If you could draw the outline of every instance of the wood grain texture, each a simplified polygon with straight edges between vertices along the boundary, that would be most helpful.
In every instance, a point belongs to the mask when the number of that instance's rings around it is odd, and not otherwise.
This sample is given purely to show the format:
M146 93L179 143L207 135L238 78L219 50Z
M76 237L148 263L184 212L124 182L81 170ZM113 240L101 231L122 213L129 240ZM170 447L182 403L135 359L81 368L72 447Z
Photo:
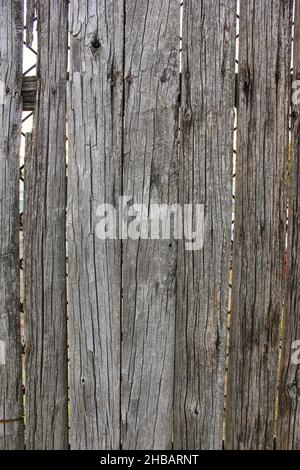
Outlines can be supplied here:
M239 92L237 157L235 235L232 321L230 335L228 392L225 445L227 449L273 449L275 431L274 427L279 346L280 323L283 301L283 276L286 223L286 175L288 148L288 123L290 88L290 55L292 2L288 0L255 1L249 0L241 3L239 48Z
M0 7L0 350L0 450L7 450L22 449L24 441L23 436L22 374L21 367L20 308L19 261L19 153L20 144L22 103L21 95L22 79L23 17L23 1L11 0L0 0Z
M300 390L300 368L298 351L300 347L300 262L299 254L300 250L300 141L300 106L294 103L292 114L292 132L290 148L289 177L289 215L287 259L286 290L284 313L284 327L280 373L279 396L278 425L276 443L276 449L300 450L300 412L299 408ZM293 81L300 81L300 1L296 0L293 69ZM297 88L293 91L295 98L299 97L299 82Z
M126 5L125 57L124 170L124 194L131 199L129 205L145 204L148 209L151 204L172 204L178 201L177 168L177 142L179 103L179 51L180 9L178 0L127 0ZM175 325L177 245L175 241L165 240L139 240L124 240L123 257L123 287L124 291L122 325L123 340L122 359L122 439L123 449L170 449L172 445L172 423L174 360L174 337Z
M30 47L32 46L33 40L34 19L35 16L36 0L26 0L26 45Z
M66 195L66 158L65 154L66 136L66 97L68 13L66 0L37 1L38 27L38 79L31 152L26 155L24 230L25 306L26 345L25 357L26 377L26 444L28 449L64 449L68 447L67 386L67 329L66 306L66 254L65 231Z
M183 33L182 98L181 121L180 182L179 191L181 204L205 204L204 247L198 251L186 251L184 244L179 243L178 264L178 306L176 328L175 399L174 408L174 449L220 449L222 445L225 365L231 236L233 131L235 93L235 62L236 2L204 0L200 2L193 0L184 4Z
M123 86L123 56L124 10L123 1L107 0L93 0L86 2L74 0L71 4L71 55L68 112L69 151L68 174L68 211L67 222L69 269L69 310L71 429L71 449L118 449L120 445L120 356L121 264L121 242L117 240L99 240L96 233L98 223L97 210L101 203L117 205L121 193Z

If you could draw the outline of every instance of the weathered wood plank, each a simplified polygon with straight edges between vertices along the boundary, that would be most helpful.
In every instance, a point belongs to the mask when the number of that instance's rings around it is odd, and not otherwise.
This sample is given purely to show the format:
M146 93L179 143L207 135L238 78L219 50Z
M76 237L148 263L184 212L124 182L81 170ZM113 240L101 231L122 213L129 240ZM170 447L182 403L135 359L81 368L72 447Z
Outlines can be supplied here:
M233 131L235 96L235 61L236 1L229 2L206 0L201 1L193 0L184 4L183 33L182 98L181 126L180 177L179 195L181 204L193 204L195 212L196 203L205 205L204 249L186 252L184 243L179 243L178 266L178 306L176 328L176 338L174 444L175 449L220 449L222 445L225 365L231 236Z
M300 366L299 362L300 336L300 212L300 123L299 82L295 91L295 99L299 98L298 103L293 105L292 121L292 137L290 147L289 178L289 217L288 240L287 273L287 285L284 312L284 329L280 373L279 396L278 425L276 444L277 449L300 450L300 412L299 408L300 388ZM293 80L300 81L300 1L296 0L293 69Z
M226 433L226 449L273 449L275 431L274 427L278 362L280 324L283 296L283 275L285 244L286 210L286 173L288 145L288 122L290 87L290 55L292 2L288 0L257 1L249 0L241 3L239 48L239 96L237 150L235 238L232 296L233 300L230 345Z
M35 15L35 7L36 0L26 0L26 45L30 47L32 46L33 40L34 19Z
M50 0L46 2L39 0L37 4L38 24L38 81L32 141L32 153L26 155L24 230L25 305L26 347L26 444L28 449L64 449L68 447L67 384L67 328L66 305L66 254L65 231L66 195L66 161L65 156L66 134L66 100L68 12L68 3L64 0Z
M121 242L117 240L99 240L96 233L98 223L97 210L101 203L116 205L121 192L123 85L123 55L124 9L123 0L92 0L88 2L74 0L71 4L71 56L68 113L69 152L68 175L68 213L67 222L69 265L70 369L71 423L71 449L118 449L120 445L120 335L121 283Z
M130 0L126 2L125 57L124 186L124 194L131 199L129 205L138 204L168 204L176 203L178 199L177 174L177 135L179 104L179 51L180 9L178 0ZM176 272L177 244L168 240L139 240L124 240L123 256L123 287L124 291L122 324L123 340L122 365L122 441L124 449L169 449L172 445L172 424L176 290Z
M23 432L22 377L21 354L20 325L19 248L19 156L21 129L21 123L22 101L21 97L22 77L23 19L23 0L0 0L0 7L0 450L22 449L24 443Z

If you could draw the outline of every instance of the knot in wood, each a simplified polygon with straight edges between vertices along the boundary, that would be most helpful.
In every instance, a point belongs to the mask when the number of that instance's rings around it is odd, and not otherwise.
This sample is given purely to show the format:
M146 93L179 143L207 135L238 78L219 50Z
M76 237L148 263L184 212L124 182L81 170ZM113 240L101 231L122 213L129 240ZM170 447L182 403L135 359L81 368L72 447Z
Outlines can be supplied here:
M97 33L94 33L90 44L91 48L91 50L93 54L94 55L100 52L101 46L101 44Z

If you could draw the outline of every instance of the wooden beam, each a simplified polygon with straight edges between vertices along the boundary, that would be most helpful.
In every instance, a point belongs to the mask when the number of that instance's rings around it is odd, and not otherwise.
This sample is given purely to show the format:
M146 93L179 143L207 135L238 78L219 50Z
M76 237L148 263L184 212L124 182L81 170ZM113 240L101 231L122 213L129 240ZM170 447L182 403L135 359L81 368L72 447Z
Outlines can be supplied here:
M68 19L68 6L66 0L50 0L46 2L39 0L37 4L39 52L38 57L38 81L32 140L28 142L25 163L24 240L25 296L25 317L26 347L25 351L26 387L26 448L31 449L59 450L68 448L68 431L67 344L66 280L66 245L65 241L66 209L66 94ZM34 84L27 80L28 89Z
M23 14L23 0L11 2L6 0L0 0L0 121L1 125L0 136L0 450L14 450L23 448L23 432L22 375L20 328L20 296L19 273L19 159L21 128L21 117L22 105L20 97L22 80Z
M125 56L124 149L123 187L125 195L132 199L132 204L172 204L178 202L178 164L177 160L180 83L179 70L179 46L178 33L180 26L180 9L177 1L171 0L136 1L130 0L126 2L125 43L127 47ZM122 323L123 337L122 360L122 437L123 449L172 449L174 353L176 296L176 276L177 242L173 240L128 240L123 241L123 286L124 294Z
M284 310L282 353L281 359L279 392L278 425L276 443L276 448L282 450L300 450L300 410L299 406L300 394L300 374L299 359L297 353L299 347L300 331L300 187L299 183L300 179L300 106L295 102L292 109L292 129L289 156L289 212L287 260L286 279L286 290ZM295 80L300 80L300 0L296 0L295 7L295 24L293 70Z
M177 287L178 291L176 333L174 444L174 449L199 449L204 450L221 449L222 443L228 296L229 271L231 247L232 196L232 162L235 92L236 1L223 2L222 7L209 0L192 0L184 7L182 57L182 89L180 171L179 193L181 208L186 204L205 204L205 227L203 250L186 251L185 241L179 242Z
M236 177L235 236L233 268L232 311L230 337L228 387L225 447L229 450L272 450L274 442L278 357L283 296L283 275L286 228L286 175L288 143L288 122L290 98L290 61L292 10L292 1L252 2L246 1L240 17L239 52L239 96Z
M71 415L70 445L72 450L85 449L107 450L120 448L120 350L121 336L120 327L121 305L121 240L104 240L97 237L96 230L100 219L97 215L98 208L102 203L114 204L121 194L123 85L123 53L124 7L123 0L90 0L86 2L75 0L70 4L70 73L68 111L69 158L68 167L68 209L67 222L69 275L68 279L69 302L70 380Z

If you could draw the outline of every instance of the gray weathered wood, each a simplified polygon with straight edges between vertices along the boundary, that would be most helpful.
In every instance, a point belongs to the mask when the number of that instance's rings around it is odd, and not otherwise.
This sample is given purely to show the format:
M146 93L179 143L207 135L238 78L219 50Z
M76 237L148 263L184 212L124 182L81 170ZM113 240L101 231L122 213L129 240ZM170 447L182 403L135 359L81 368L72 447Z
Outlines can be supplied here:
M236 192L235 239L233 274L233 302L230 338L228 391L225 444L227 449L273 449L275 430L274 429L280 326L283 298L283 275L285 244L286 206L286 175L288 144L288 121L290 90L290 55L292 2L288 0L257 1L248 0L241 3L239 47L239 91Z
M34 26L35 6L36 0L26 0L26 45L31 47L33 42L33 30Z
M124 8L123 0L90 0L86 2L75 0L71 2L71 53L68 116L69 150L68 175L68 215L67 219L69 274L69 310L70 326L69 331L70 349L71 449L118 449L120 445L120 335L121 283L121 242L117 240L99 240L96 233L98 222L97 211L99 204L106 203L116 205L121 191L123 89L123 54Z
M178 201L177 168L177 134L179 107L179 51L180 9L178 0L128 0L126 5L125 52L124 177L124 194L131 199L130 204L172 204ZM123 288L124 292L122 326L123 339L122 370L122 441L124 449L169 449L172 445L172 424L176 290L176 271L177 243L170 240L140 240L124 240L123 257Z
M284 310L284 330L282 348L282 357L280 371L278 425L276 443L277 449L300 450L300 411L299 407L300 391L300 372L299 355L296 351L300 349L300 244L300 118L300 105L294 104L292 115L292 136L289 156L291 159L289 163L289 223L288 234L287 279L287 285ZM294 80L300 80L300 1L296 0L295 31L294 42L293 75ZM295 98L299 97L299 83L297 87Z
M220 449L222 445L225 363L231 236L233 135L235 92L235 61L236 1L229 2L206 0L201 1L193 0L184 4L183 34L182 99L181 122L180 181L179 191L181 204L205 204L204 246L200 251L186 251L184 243L179 243L178 264L178 305L176 329L174 444L175 449Z
M67 328L66 305L66 254L65 231L66 195L66 163L65 156L66 134L66 101L68 6L66 0L50 0L46 2L39 0L37 4L38 24L38 80L31 153L26 155L24 230L25 304L26 347L26 444L28 449L64 449L68 447L67 386Z
M23 0L0 0L0 7L0 450L22 449L24 440L23 435L22 374L21 359L20 324L19 249L19 154L21 130L21 123L22 101L21 97L22 75L23 17Z

